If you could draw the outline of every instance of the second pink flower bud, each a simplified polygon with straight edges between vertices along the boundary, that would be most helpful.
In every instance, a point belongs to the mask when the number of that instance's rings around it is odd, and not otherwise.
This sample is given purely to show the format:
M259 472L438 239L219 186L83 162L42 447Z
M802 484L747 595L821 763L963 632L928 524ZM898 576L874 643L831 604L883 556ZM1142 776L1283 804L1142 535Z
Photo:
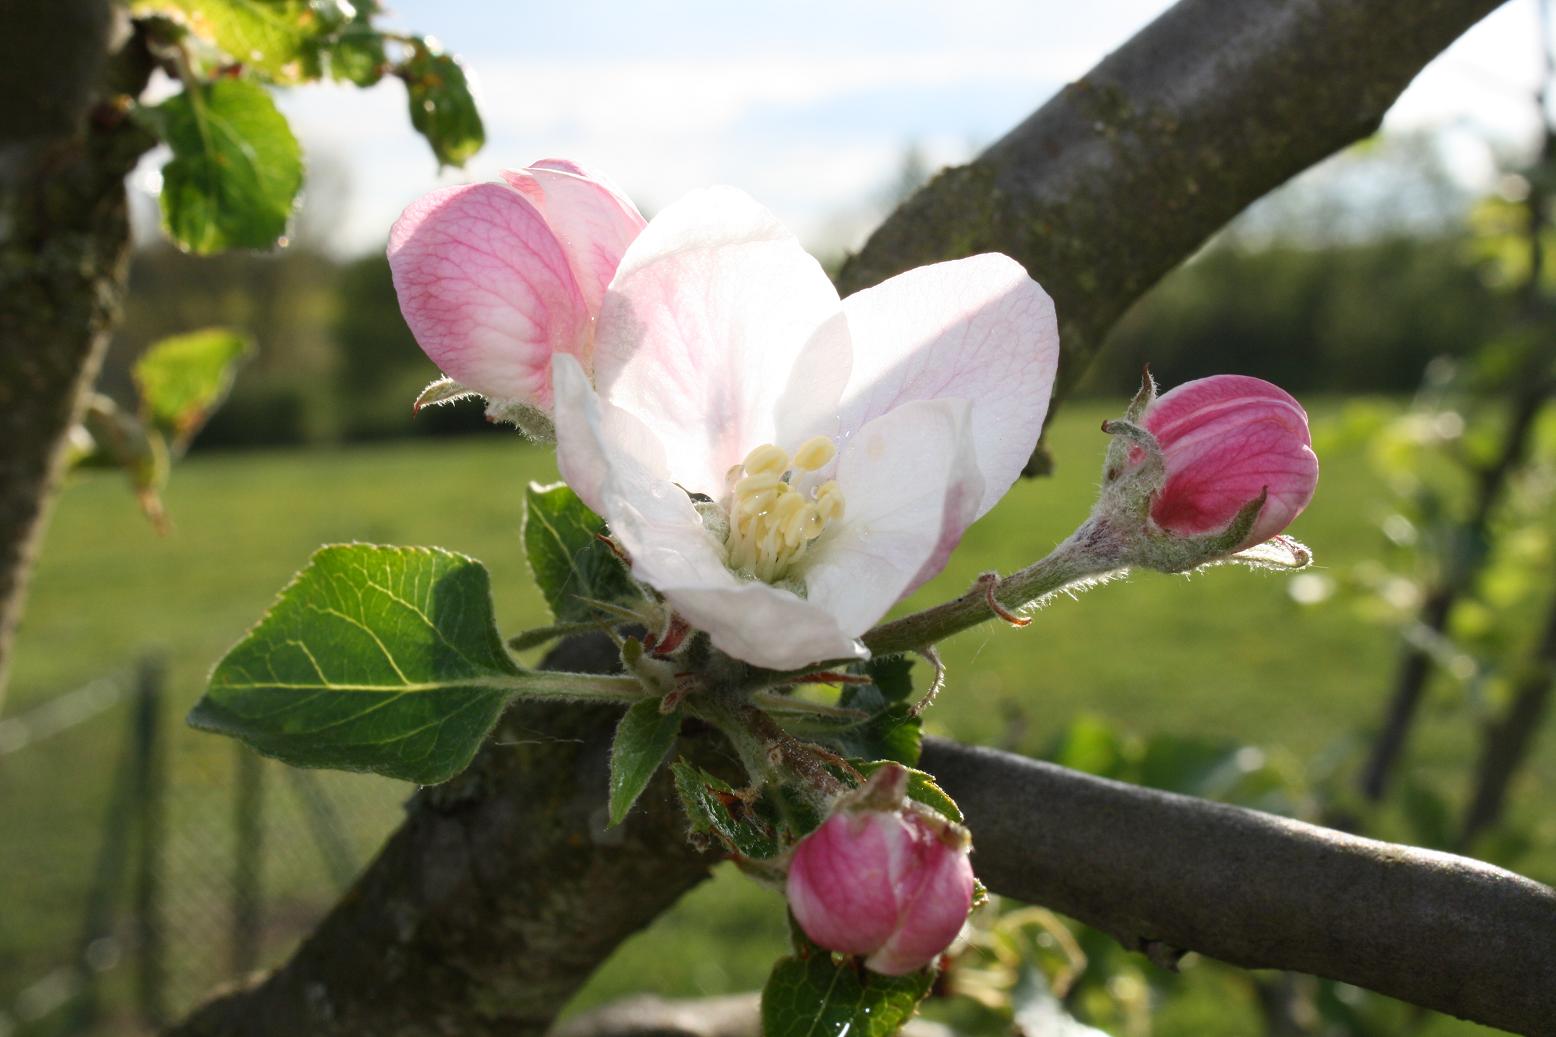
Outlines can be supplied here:
M1266 493L1265 502L1241 548L1261 543L1282 532L1312 499L1318 478L1318 461L1312 448L1306 412L1292 396L1270 382L1242 375L1218 375L1184 383L1164 394L1147 408L1139 423L1155 437L1163 456L1166 480L1151 505L1151 518L1163 529L1186 537L1212 533L1227 527L1244 505Z
M841 804L821 826L796 845L787 880L787 894L794 918L813 942L830 950L863 957L866 968L887 975L903 975L930 965L956 937L971 907L974 885L966 829L920 811L902 801L907 775L900 767L883 768L860 792L862 799ZM895 802L896 808L876 808Z

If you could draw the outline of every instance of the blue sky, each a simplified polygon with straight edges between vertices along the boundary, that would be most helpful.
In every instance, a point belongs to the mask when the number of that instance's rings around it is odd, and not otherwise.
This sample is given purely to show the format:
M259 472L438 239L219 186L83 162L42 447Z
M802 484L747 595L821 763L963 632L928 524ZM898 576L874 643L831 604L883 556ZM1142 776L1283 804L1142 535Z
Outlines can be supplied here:
M739 185L770 206L807 241L823 248L854 244L883 213L883 195L911 144L936 164L965 161L1166 8L1166 0L1008 0L794 0L781 4L604 2L516 3L493 0L392 0L386 25L434 35L468 62L488 125L489 145L466 170L438 172L430 154L408 126L403 88L393 80L367 91L330 87L300 88L282 100L311 158L344 174L350 200L325 218L332 247L349 252L378 247L402 206L439 182L490 177L497 169L553 155L578 159L605 171L650 210L692 188L718 182ZM1481 140L1516 141L1532 130L1526 97L1539 70L1533 0L1511 0L1425 72L1390 117L1390 126L1447 126L1456 167L1469 179L1490 170Z

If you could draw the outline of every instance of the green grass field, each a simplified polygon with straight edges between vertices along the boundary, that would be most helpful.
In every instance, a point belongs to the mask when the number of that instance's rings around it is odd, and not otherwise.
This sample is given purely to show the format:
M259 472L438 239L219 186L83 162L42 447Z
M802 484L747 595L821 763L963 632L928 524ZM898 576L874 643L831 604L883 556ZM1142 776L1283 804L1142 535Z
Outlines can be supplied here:
M159 539L139 516L122 483L109 473L77 477L58 501L19 638L7 716L127 663L151 647L170 659L171 711L179 715L198 697L207 668L251 625L317 545L342 541L440 545L472 555L491 569L500 624L509 632L546 622L542 601L528 584L518 527L525 484L556 478L549 454L513 439L416 442L330 453L195 456L176 471L166 500L176 531ZM1302 607L1288 596L1288 577L1225 567L1189 579L1146 573L1049 606L1025 631L991 623L944 646L951 682L928 718L931 731L1038 754L1079 715L1095 715L1129 732L1194 734L1252 743L1297 769L1342 743L1377 715L1397 649L1390 631L1362 621L1348 604ZM13 754L0 768L0 1005L40 969L56 964L74 927L114 766L117 731L105 728ZM783 913L778 898L725 874L627 946L590 985L589 1001L647 987L671 995L758 986L782 943ZM1040 556L1087 514L1105 439L1096 429L1105 409L1081 403L1067 408L1054 429L1055 478L1019 484L999 508L969 533L952 566L903 608L958 594L983 569L1009 570ZM1344 571L1377 550L1383 500L1359 455L1325 456L1317 500L1292 531L1314 548L1320 570ZM1412 745L1412 769L1455 790L1474 749L1474 731L1456 708L1433 704ZM229 744L169 723L174 788L188 791L227 772ZM1159 1021L1157 1033L1247 1033L1249 1007L1200 999ZM365 823L387 832L402 790L381 782ZM1556 749L1547 738L1522 791L1556 776ZM1520 862L1538 878L1556 878L1549 856ZM271 880L283 890L291 880L284 869Z

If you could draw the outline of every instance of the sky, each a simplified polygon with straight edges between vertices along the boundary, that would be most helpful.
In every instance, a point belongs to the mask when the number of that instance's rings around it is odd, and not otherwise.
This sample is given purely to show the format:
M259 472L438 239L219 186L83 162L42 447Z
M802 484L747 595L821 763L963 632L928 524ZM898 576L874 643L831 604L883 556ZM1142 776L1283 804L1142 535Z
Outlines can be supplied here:
M518 3L499 0L389 0L384 26L433 35L467 63L487 125L488 145L464 170L439 171L426 145L409 127L403 86L389 79L372 89L313 85L284 92L281 101L317 174L319 205L309 215L309 231L336 253L355 253L380 248L395 217L408 202L440 183L490 178L499 170L555 155L605 171L649 212L694 188L720 182L740 186L773 209L802 239L819 247L855 246L884 213L907 149L917 147L932 166L966 161L1171 5L1160 0L790 0L780 5L716 2L628 3L617 0ZM1424 71L1387 118L1389 130L1441 128L1451 167L1464 180L1490 179L1489 139L1506 149L1532 137L1535 121L1529 98L1541 71L1535 0L1509 0Z

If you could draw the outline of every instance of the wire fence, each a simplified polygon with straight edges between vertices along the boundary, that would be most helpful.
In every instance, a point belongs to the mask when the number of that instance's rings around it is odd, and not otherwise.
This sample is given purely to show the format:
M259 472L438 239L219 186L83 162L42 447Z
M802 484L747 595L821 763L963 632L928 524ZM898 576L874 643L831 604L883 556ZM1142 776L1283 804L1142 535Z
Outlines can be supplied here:
M188 1011L216 987L281 960L345 890L397 823L410 786L380 778L299 770L276 764L233 742L194 734L173 721L162 664L149 658L132 671L101 678L0 724L0 1037L144 1033Z

